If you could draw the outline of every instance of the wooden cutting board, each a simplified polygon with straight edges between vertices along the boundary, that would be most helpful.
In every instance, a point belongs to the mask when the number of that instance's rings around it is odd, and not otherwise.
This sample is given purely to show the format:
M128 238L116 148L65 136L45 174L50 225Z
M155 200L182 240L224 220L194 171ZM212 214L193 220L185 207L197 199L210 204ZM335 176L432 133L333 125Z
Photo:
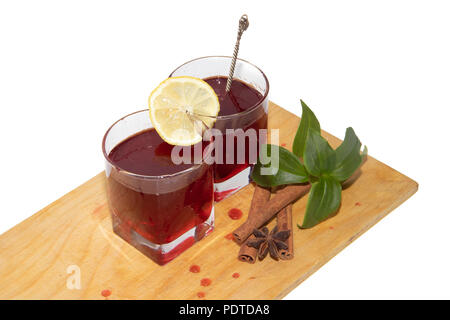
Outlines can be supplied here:
M251 265L237 260L238 245L224 237L242 223L246 216L254 187L250 185L215 206L216 227L214 232L163 267L157 265L113 233L105 193L105 175L101 173L0 236L0 299L105 299L104 295L110 294L108 299L198 299L197 292L204 292L204 299L281 299L314 272L349 244L417 191L418 183L369 156L355 180L344 189L341 207L337 215L309 230L294 229L295 259L287 261L276 262L269 258ZM280 144L291 146L299 121L298 117L272 103L269 108L269 128L280 128ZM295 203L293 210L294 222L301 221L304 213L306 201L306 196ZM240 208L245 214L241 220L231 220L226 213L232 208ZM341 141L327 133L322 133L335 148ZM201 287L200 282L203 277L213 280L209 287ZM191 273L188 268L194 264L201 266L200 273ZM80 289L76 284L77 275L80 280ZM233 273L240 273L238 278L233 277Z

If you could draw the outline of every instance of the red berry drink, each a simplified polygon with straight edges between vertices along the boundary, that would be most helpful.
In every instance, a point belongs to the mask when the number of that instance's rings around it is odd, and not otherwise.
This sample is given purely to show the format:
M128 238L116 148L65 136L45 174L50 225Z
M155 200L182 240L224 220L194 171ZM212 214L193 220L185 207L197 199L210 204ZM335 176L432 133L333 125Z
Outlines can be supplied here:
M250 85L238 79L233 80L230 90L226 92L227 77L219 76L204 79L214 90L219 98L220 108L219 117L230 116L244 112L251 109L264 99L262 94L256 89ZM233 161L229 161L230 163L217 164L215 167L215 183L217 184L226 181L247 168L252 164L249 153L249 146L250 142L248 136L244 137L243 142L245 145L244 149L246 150L244 158L245 163L238 163L237 155L238 153L238 141L236 133L227 133L225 139L234 139L233 147ZM256 134L261 129L267 129L267 113L263 110L256 115L254 121L243 128L244 133L250 129L254 129ZM223 145L223 154L226 155L226 142ZM256 141L259 146L259 135L256 135ZM218 125L222 124L219 121Z
M130 115L120 120L109 129L104 138L104 151L106 159L107 187L109 204L112 216L114 232L161 266L170 261L197 241L201 239L213 229L213 167L203 162L196 164L175 164L171 157L173 146L165 143L151 126L147 109ZM203 142L202 150L209 145Z
M219 201L234 193L249 183L251 167L256 162L259 144L266 142L266 134L260 129L267 129L268 99L269 83L261 69L246 61L237 58L234 76L230 90L226 93L226 86L231 59L227 57L212 56L192 60L177 68L170 76L191 76L204 79L214 90L219 98L220 106L220 112L214 127L220 131L223 137L222 146L222 160L214 165L214 176L215 200ZM243 150L244 154L241 158L239 152Z

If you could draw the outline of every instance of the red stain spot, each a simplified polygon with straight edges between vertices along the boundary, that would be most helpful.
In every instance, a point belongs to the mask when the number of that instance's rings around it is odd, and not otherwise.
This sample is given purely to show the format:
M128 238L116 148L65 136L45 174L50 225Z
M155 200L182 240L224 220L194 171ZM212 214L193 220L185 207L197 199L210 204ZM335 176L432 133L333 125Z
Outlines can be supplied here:
M286 147L287 144L286 143L282 143L281 145L282 147Z
M214 199L217 203L218 202L224 199L231 194L237 190L239 188L234 188L232 189L220 192L215 192L214 195Z
M233 273L232 276L234 278L239 278L240 276L240 274L238 273Z
M241 210L237 208L233 208L228 211L228 213L229 217L233 220L237 220L241 218L243 214Z
M233 234L231 233L228 234L224 237L228 240L233 240L234 238Z
M92 214L95 215L99 213L106 205L107 204L103 204L99 206L93 210Z
M205 296L205 293L203 292L198 292L197 295L197 297L202 298L206 297Z
M208 278L205 278L201 279L201 283L200 281L201 286L205 286L205 287L210 285L212 281L210 281L212 280Z
M189 270L190 272L195 273L199 273L200 271L200 266L196 265L192 265Z
M106 298L110 296L111 295L111 291L106 289L101 291L101 295Z
M363 205L359 202L356 202L355 205L356 206L360 206Z
M332 230L335 228L332 226L330 226L329 229Z

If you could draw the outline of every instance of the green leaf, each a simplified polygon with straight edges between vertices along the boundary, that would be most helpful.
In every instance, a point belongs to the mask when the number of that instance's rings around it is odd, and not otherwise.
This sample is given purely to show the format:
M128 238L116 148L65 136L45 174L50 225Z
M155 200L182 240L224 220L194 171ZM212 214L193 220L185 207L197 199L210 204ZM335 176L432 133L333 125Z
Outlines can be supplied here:
M322 137L319 132L311 128L308 132L305 149L303 155L304 164L308 173L316 177L319 177L323 174L330 173L335 169L336 161L336 153L331 147L328 143L327 140Z
M366 146L362 154L360 153L361 143L354 131L352 127L347 128L344 140L341 144L336 150L336 166L331 175L339 181L341 182L347 179L358 169L367 153L367 149Z
M301 119L293 144L293 153L298 157L302 157L303 155L306 143L307 134L310 128L311 129L315 130L320 133L320 126L319 122L314 114L308 106L301 100L302 110L302 115Z
M322 176L318 181L313 183L309 195L304 218L303 223L299 228L311 228L327 218L337 211L341 202L341 196L342 190L340 182L329 176Z
M267 144L262 146L258 160L253 169L251 177L258 185L265 187L277 186L287 184L303 183L308 181L308 175L305 168L300 161L299 158L285 148L270 144Z

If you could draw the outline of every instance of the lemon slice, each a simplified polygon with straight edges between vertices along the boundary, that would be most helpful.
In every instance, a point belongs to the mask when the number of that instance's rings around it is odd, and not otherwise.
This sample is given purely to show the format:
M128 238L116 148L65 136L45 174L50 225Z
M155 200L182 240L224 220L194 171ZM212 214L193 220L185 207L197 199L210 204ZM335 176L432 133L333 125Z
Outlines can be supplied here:
M150 118L153 125L162 139L169 144L184 146L192 145L202 141L202 134L204 130L213 126L220 109L219 100L212 87L204 81L197 78L184 76L182 77L174 77L164 80L151 94L148 101L149 107Z

